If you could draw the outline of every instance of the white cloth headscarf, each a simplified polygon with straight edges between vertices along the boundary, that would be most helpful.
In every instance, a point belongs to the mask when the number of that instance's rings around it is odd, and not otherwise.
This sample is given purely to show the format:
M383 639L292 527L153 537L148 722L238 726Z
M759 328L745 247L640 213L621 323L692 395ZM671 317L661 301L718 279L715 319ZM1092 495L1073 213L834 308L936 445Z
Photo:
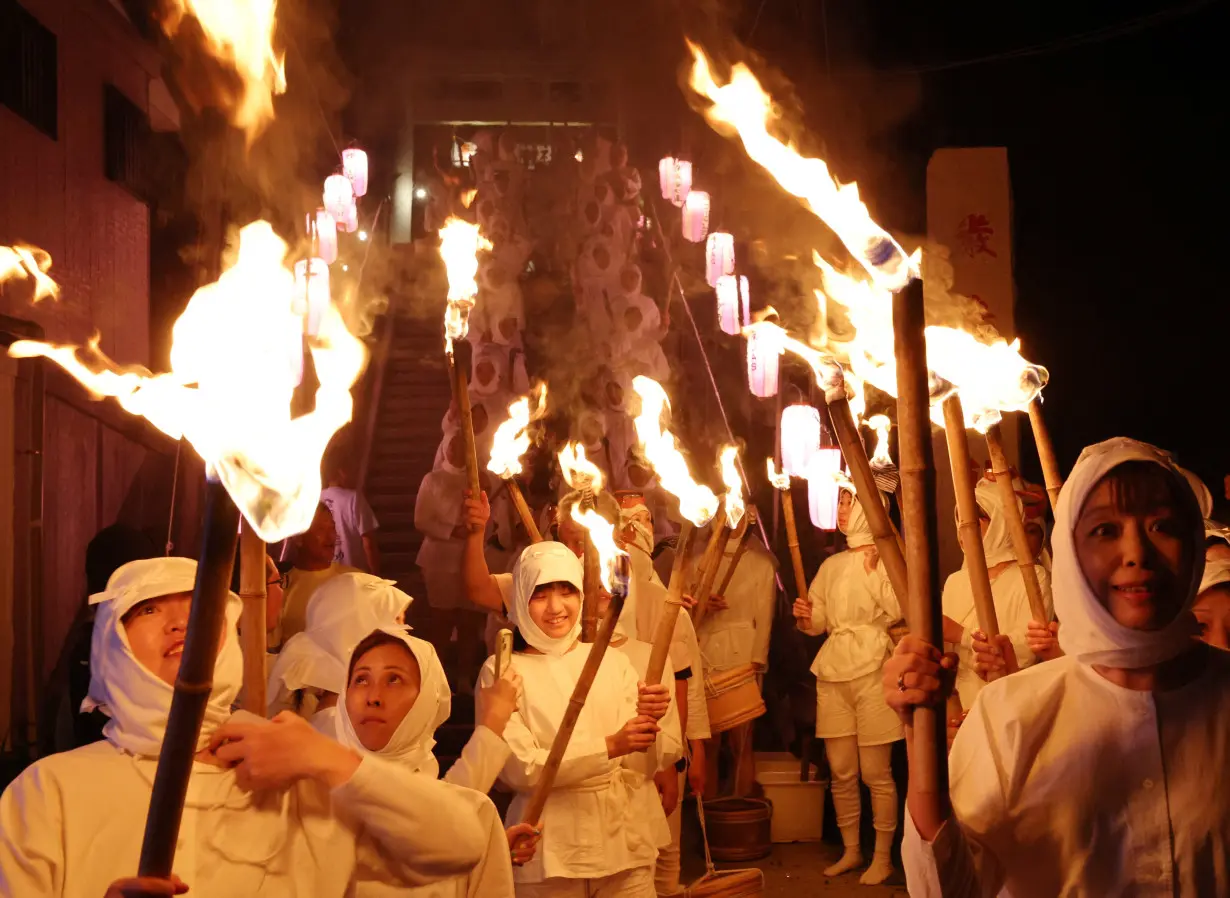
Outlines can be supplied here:
M874 538L869 524L855 489L849 484L843 484L839 487L840 491L849 493L852 499L849 517L845 529L839 528L846 538L848 548L853 549L874 544ZM881 503L887 505L886 498L877 488L876 494Z
M987 529L981 536L988 569L1002 563L1016 560L1016 556L1007 522L1005 506L996 483L985 479L978 479L975 490L976 503L990 517ZM1016 514L1023 517L1023 508L1018 497L1014 501Z
M1063 487L1056 510L1056 524L1052 539L1054 557L1052 577L1055 612L1060 621L1059 640L1062 650L1082 663L1128 669L1144 667L1172 659L1187 649L1199 631L1191 611L1203 571L1202 524L1196 499L1184 477L1164 452L1148 444L1120 437L1085 448ZM1104 476L1120 465L1129 462L1147 462L1161 466L1182 486L1177 492L1193 525L1188 537L1193 549L1192 567L1184 603L1173 621L1158 631L1132 630L1117 622L1090 587L1079 564L1073 534L1084 502Z
M1207 519L1211 516L1213 509L1213 499L1212 494L1207 485L1193 472L1176 464L1175 469L1183 476L1191 488L1199 506L1202 518Z
M376 756L407 766L415 772L438 778L439 772L438 763L432 753L435 730L447 720L451 711L451 692L445 672L434 648L429 642L410 636L404 627L386 626L378 629L406 645L418 666L420 685L419 695L399 724L385 747L374 751L364 747L349 716L346 701L339 701L336 722L336 737L339 742L362 753ZM357 660L352 651L343 661L347 671Z
M138 604L149 599L193 591L198 562L188 558L168 557L133 561L120 567L111 576L104 592L90 596L90 603L97 606L90 655L91 680L82 711L98 709L110 718L104 728L104 737L118 748L138 756L158 756L164 738L174 689L137 660L129 643L123 621L124 615ZM198 751L207 745L214 731L230 716L230 709L242 685L243 665L236 627L242 607L238 597L228 592L225 629L214 671L212 688L198 742Z
M1206 562L1203 575L1198 590L1198 595L1216 586L1230 584L1230 561L1219 560Z
M345 691L347 666L350 654L361 639L374 630L396 624L396 619L413 600L392 582L369 574L356 572L338 575L324 582L312 596L307 605L305 630L291 637L277 656L269 677L270 693L276 693L279 685L291 692L307 688L316 688L340 695Z
M528 610L529 602L535 589L541 585L554 582L571 583L579 592L583 590L583 565L574 553L561 543L545 541L528 546L522 553L513 569L514 595L509 617L529 645L548 655L562 655L572 647L579 637L581 626L579 613L570 631L562 637L550 638L533 622Z

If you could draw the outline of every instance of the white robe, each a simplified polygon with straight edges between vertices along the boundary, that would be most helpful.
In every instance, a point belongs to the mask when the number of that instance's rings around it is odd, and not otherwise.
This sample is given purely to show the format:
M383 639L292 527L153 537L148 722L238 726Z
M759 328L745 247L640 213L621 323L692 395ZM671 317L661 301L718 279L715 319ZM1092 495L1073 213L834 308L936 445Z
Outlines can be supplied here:
M812 608L811 624L803 630L810 635L828 634L811 667L811 672L820 680L828 682L849 682L880 669L893 648L887 628L901 617L901 609L881 563L869 574L865 568L865 552L846 550L833 555L822 564L809 589L808 595Z
M726 591L727 608L723 610L708 610L697 631L707 670L717 672L752 663L767 667L776 592L776 562L755 536L748 534L750 542L743 554ZM737 549L737 545L733 540L727 545L714 579L715 588L723 582Z

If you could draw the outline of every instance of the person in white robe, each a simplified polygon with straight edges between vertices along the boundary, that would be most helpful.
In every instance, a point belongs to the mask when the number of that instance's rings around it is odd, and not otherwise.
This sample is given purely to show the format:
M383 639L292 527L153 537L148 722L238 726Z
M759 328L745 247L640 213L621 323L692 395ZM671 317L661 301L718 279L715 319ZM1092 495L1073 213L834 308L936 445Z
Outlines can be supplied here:
M653 748L660 727L641 702L636 673L628 659L618 651L605 653L578 719L541 817L541 842L533 859L513 872L518 897L567 895L636 898L654 896L653 866L657 853L657 836L647 822L632 813L636 790L656 773L657 755ZM517 708L504 732L512 753L499 779L516 792L505 821L510 824L519 822L541 777L552 744L590 649L579 642L582 563L570 549L560 543L542 542L525 548L514 570L515 592L510 615L526 647L513 655L512 663L525 685ZM493 682L494 659L487 659L480 678L480 688Z
M1018 898L1064 895L1230 896L1230 794L1221 783L1230 761L1230 655L1199 643L1192 608L1201 579L1202 522L1193 492L1165 453L1144 443L1117 437L1084 450L1060 493L1053 536L1055 599L1063 657L991 682L981 691L953 743L949 759L949 802L931 802L916 776L910 778L903 856L909 893L917 898L1009 895ZM907 748L912 748L911 716L915 706L944 707L955 659L908 635L884 669L884 694L906 723ZM1001 638L999 652L1012 653Z
M358 865L380 871L381 877L407 885L423 885L470 870L483 856L487 839L474 818L475 796L467 790L421 778L377 758L364 757L320 735L292 714L273 720L227 721L242 678L242 657L235 629L242 603L230 593L226 624L185 801L172 871L198 895L331 896L346 896ZM161 558L131 562L113 573L106 591L91 598L98 609L93 632L88 706L108 715L104 741L40 759L18 776L0 796L0 896L62 898L103 895L109 886L131 880L137 871L147 810L185 636L197 564L188 558Z
M305 628L307 603L318 588L329 579L344 573L353 572L357 569L334 561L336 541L336 525L328 506L322 501L318 506L309 529L293 539L293 561L293 565L282 580L283 596L280 620L266 633L270 651L276 651L292 637Z
M1193 610L1200 627L1200 638L1210 645L1223 650L1230 650L1230 561L1220 560L1206 561L1204 573Z
M817 679L816 737L823 739L831 773L831 792L844 846L843 855L824 872L831 877L862 867L859 776L870 792L876 838L872 862L860 878L862 884L880 884L893 873L891 852L898 821L897 791L891 772L891 745L902 738L901 723L885 702L880 686L882 666L893 650L888 626L901 618L901 607L876 552L870 525L851 487L844 485L839 495L838 528L845 534L847 548L824 560L805 598L795 600L793 611L800 630L810 635L828 634L810 669ZM878 489L872 501L883 501Z

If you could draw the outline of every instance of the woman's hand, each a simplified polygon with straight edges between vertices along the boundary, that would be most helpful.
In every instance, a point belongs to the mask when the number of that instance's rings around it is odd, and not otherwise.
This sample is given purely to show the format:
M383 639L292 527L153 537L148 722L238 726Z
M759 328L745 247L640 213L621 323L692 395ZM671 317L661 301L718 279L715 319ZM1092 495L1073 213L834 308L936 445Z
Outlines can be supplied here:
M189 888L175 873L168 877L136 877L117 880L108 887L104 898L145 898L158 895L181 895L189 892Z
M696 597L686 593L681 595L682 609L686 611L691 612L695 607L697 603Z
M972 648L975 672L984 680L988 682L1019 671L1019 664L1010 637L1006 634L999 634L994 637L989 637L980 629L975 629L972 633Z
M290 712L284 711L268 722L227 722L214 732L209 748L219 760L234 768L238 784L247 791L283 790L301 779L311 778L333 789L348 781L360 764L360 755L319 733L306 721Z
M810 600L805 598L797 598L794 602L792 607L793 615L800 629L810 628L812 621L812 605Z
M528 823L520 823L506 829L506 835L509 845L511 859L514 866L522 866L533 858L541 838L542 830Z
M1032 620L1028 624L1026 640L1028 646L1032 652L1044 661L1054 660L1064 654L1058 642L1059 621L1044 623Z
M464 495L461 524L462 532L477 533L485 532L486 526L490 516L490 509L489 500L485 491L480 491L478 498L472 497L470 489L465 489L463 495Z
M502 737L510 717L517 708L518 700L522 686L521 676L510 667L502 673L501 677L490 685L480 689L477 704L479 711L479 724L486 727Z
M707 610L712 611L717 611L726 610L730 607L725 596L715 594L710 596L707 602Z
M659 728L656 722L651 718L639 716L628 721L620 730L606 738L609 759L615 759L636 752L645 752L654 745Z
M664 684L660 684L651 686L644 683L638 683L638 689L637 712L638 716L650 718L655 721L661 720L668 713L671 698L669 688Z
M657 772L653 778L660 798L664 813L668 817L673 813L678 804L679 798L679 781L678 774L672 765L671 768Z
M947 720L947 746L949 751L951 751L952 746L960 727L968 716L969 711L965 710L957 717L952 717Z
M915 707L923 706L943 708L954 686L957 657L952 653L944 654L915 635L906 635L883 666L883 686L886 702L895 711L906 725L912 724L912 713Z

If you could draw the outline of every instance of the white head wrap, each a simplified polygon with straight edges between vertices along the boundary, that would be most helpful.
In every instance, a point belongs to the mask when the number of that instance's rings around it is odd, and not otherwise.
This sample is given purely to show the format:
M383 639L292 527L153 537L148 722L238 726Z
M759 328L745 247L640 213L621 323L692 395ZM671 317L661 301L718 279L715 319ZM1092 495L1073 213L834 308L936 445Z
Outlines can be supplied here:
M548 655L562 655L570 649L579 637L581 625L579 613L570 632L557 638L548 637L533 621L528 610L529 601L535 589L540 585L555 582L571 583L579 591L583 590L583 567L581 561L562 543L546 541L528 546L522 553L513 570L515 592L509 617L529 645Z
M1084 502L1103 477L1123 463L1141 461L1158 465L1171 474L1180 485L1188 484L1166 453L1148 444L1121 437L1085 448L1060 493L1052 541L1054 554L1052 579L1055 610L1060 621L1059 640L1062 650L1082 663L1132 669L1157 664L1183 653L1198 632L1191 610L1203 570L1202 529L1196 499L1189 488L1177 490L1181 501L1186 501L1193 528L1188 535L1194 551L1191 574L1183 604L1175 619L1159 631L1132 630L1117 622L1090 587L1079 564L1073 534Z
M852 549L872 545L874 540L870 526L854 487L846 482L839 486L840 491L849 493L852 500L847 526L841 531L846 535L847 547ZM880 503L887 505L886 497L877 488L876 493Z
M1205 538L1206 544L1209 539L1218 539L1230 545L1230 528L1216 521L1206 519L1204 523Z
M1203 575L1198 590L1198 595L1214 587L1224 585L1230 585L1230 561L1221 560L1206 562Z
M989 516L989 522L986 532L982 534L982 542L988 568L992 568L999 564L1016 560L1016 556L1007 522L1006 511L997 486L994 482L980 478L975 487L975 496L978 506ZM1023 510L1019 500L1015 499L1015 510L1018 515L1023 515Z
M432 752L435 730L448 719L451 711L451 692L445 672L434 648L429 642L410 636L403 627L385 626L378 629L405 644L416 661L419 673L420 687L417 699L398 725L386 746L373 752L363 746L351 720L345 700L338 702L336 738L339 742L365 754L375 755L407 766L416 772L438 777L439 766ZM346 671L354 660L353 649L344 660Z
M1199 506L1202 518L1207 519L1211 516L1213 509L1213 499L1212 494L1207 485L1193 472L1176 464L1175 469L1181 474L1188 483L1192 490Z
M158 756L164 738L174 689L139 662L131 649L122 619L134 606L149 599L193 591L198 562L188 558L169 557L133 561L120 567L112 575L104 592L90 596L90 603L97 606L90 656L91 679L88 694L81 707L85 712L97 708L110 718L104 728L104 737L119 749L141 756ZM242 658L236 627L241 610L240 598L228 592L227 621L214 671L212 689L198 743L198 750L206 746L214 731L230 716L230 710L242 683Z
M330 578L315 591L307 605L305 630L289 638L275 661L269 678L270 692L276 692L279 685L292 692L306 688L315 688L341 695L346 687L346 672L350 654L360 640L375 629L395 625L397 616L405 611L413 599L397 588L394 582L356 571Z

